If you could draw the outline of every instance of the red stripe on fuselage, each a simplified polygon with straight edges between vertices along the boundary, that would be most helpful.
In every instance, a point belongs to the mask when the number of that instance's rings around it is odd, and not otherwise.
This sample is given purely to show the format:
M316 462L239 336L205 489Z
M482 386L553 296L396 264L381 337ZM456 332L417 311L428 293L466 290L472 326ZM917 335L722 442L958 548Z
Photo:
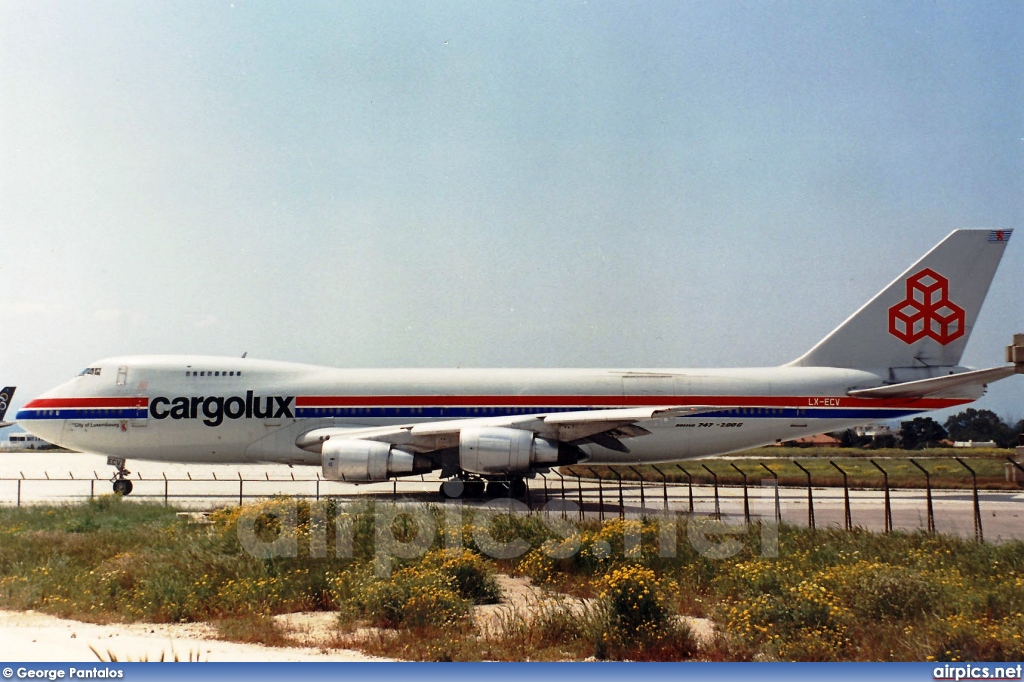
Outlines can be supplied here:
M296 396L296 408L337 407L398 406L404 407L483 406L599 407L603 408L682 405L702 405L727 407L750 407L823 408L830 407L859 408L903 408L921 410L931 410L957 406L972 401L968 399L926 398L916 399L892 398L888 399L854 398L842 396L686 396L652 395L629 396L611 395L549 395L527 396L469 395L442 396L434 395L389 395L381 396Z
M953 407L971 402L967 399L933 398L910 399L900 398L879 399L836 396L680 396L658 395L625 396L613 395L545 395L534 396L462 395L449 396L429 395L395 395L371 396L299 396L294 400L297 408L390 406L397 407L491 406L604 408L682 405L703 405L724 407L835 408L875 408L931 410ZM111 398L106 397L66 398L36 399L26 404L23 409L139 408L148 407L149 399L145 397Z
M148 407L149 397L114 398L106 397L93 397L89 398L60 398L32 400L24 406L24 409L60 409L91 408L95 409L106 408L135 408Z

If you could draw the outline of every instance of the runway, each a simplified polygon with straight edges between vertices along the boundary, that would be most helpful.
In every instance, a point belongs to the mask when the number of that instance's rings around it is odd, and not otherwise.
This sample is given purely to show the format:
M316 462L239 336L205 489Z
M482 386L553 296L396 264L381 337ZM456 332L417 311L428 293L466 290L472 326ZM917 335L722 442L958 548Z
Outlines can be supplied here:
M291 468L281 465L190 465L129 461L134 490L129 499L171 504L185 509L204 510L280 495L308 498L381 499L409 502L441 503L445 501L438 493L439 479L430 476L373 484L358 485L320 480L318 468ZM741 524L746 519L742 487L719 487L717 497L712 486L677 484L622 482L606 481L581 481L551 473L528 480L529 494L520 500L531 509L551 511L595 519L691 512L704 516L716 515ZM111 469L100 456L40 451L0 454L0 505L76 502L111 493ZM809 501L807 487L778 488L778 510L784 522L805 526L810 525L812 504L814 526L844 528L846 504L842 488L812 488ZM1024 492L979 491L980 524L985 541L1024 540ZM970 538L975 537L974 501L971 490L932 490L935 531ZM929 524L925 489L892 489L889 495L893 530L926 530ZM849 504L851 525L874 531L886 530L885 497L883 490L850 490ZM751 485L746 496L751 520L776 518L776 491L772 485Z

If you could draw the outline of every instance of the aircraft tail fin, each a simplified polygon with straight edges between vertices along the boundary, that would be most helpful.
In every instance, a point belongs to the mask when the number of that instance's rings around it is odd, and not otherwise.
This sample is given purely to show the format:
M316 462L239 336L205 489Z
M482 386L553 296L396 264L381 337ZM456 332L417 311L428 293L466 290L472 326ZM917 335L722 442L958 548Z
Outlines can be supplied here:
M966 229L953 232L811 349L788 365L860 369L888 375L895 381L905 381L936 374L928 368L957 367L1012 230L988 230Z
M0 393L0 422L2 422L16 390L16 387L4 387Z

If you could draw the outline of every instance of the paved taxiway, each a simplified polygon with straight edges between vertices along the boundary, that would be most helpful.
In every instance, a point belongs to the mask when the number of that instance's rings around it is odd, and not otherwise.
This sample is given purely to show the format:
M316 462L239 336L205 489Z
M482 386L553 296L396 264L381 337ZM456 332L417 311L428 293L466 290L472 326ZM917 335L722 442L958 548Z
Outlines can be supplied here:
M375 484L357 485L317 480L318 469L278 465L190 465L129 461L134 487L132 499L171 503L184 508L205 509L239 503L240 492L245 501L276 495L353 498L372 496L424 502L440 502L436 477ZM102 456L45 452L0 453L0 505L77 501L112 492L109 480L112 470ZM980 491L981 525L986 541L1024 540L1024 492ZM580 501L588 517L619 516L619 485L614 482L597 483L564 479L566 513L578 513ZM968 490L932 492L936 531L970 538L975 536L972 492ZM893 528L910 531L927 528L926 494L923 489L889 491ZM878 531L885 529L884 495L881 490L850 490L850 504L852 525ZM626 516L661 513L667 507L661 483L646 483L642 491L636 483L622 484L622 503ZM845 510L842 488L813 488L814 521L817 527L843 527ZM536 509L547 507L561 513L563 483L556 474L548 474L546 482L540 477L530 480L529 507ZM779 505L783 521L799 525L809 524L807 488L779 488ZM747 496L752 518L774 518L776 494L771 486L751 485ZM718 494L718 512L732 520L744 520L743 488L721 487ZM716 512L714 488L707 486L693 486L693 512L708 516ZM673 512L689 512L691 499L687 485L669 485L667 508Z

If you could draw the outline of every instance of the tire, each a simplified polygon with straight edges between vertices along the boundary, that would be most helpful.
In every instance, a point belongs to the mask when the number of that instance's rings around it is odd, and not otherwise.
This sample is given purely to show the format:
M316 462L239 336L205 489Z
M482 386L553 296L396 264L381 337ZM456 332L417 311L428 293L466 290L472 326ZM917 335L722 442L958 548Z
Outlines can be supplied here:
M467 495L467 484L461 480L457 479L451 479L440 484L440 494L447 499L459 499Z
M113 482L113 492L118 495L125 496L130 495L133 489L133 485L131 481L127 479L120 479Z

